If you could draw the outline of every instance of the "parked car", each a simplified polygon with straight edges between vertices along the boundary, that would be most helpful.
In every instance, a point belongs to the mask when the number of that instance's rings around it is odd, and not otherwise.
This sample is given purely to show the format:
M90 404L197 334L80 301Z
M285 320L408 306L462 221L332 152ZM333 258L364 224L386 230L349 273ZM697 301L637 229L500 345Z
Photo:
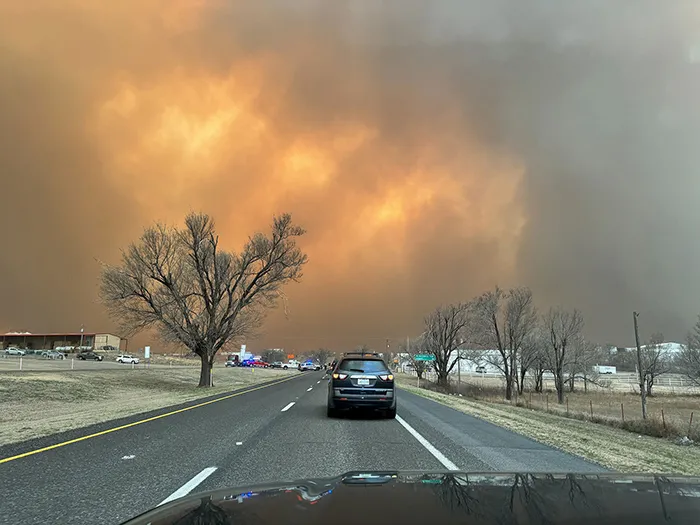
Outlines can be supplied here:
M299 365L299 370L302 371L317 371L321 369L321 365L317 363L307 361Z
M283 363L281 361L278 361L271 363L270 367L273 368L281 368L283 367Z
M131 355L123 354L119 355L116 359L117 362L127 364L136 364L140 363L138 358Z
M238 356L234 355L230 355L227 360L225 364L225 367L236 367L240 365Z
M66 358L66 356L64 353L53 350L51 351L46 351L41 353L41 357L51 359L58 359L62 360Z
M5 354L7 355L20 356L25 356L26 352L23 350L15 348L9 348L5 350Z
M92 360L101 361L103 360L103 356L95 353L96 352L82 352L76 357L80 360Z
M241 362L240 366L245 367L250 367L267 368L271 365L270 364L261 360L251 359L246 359L242 361Z

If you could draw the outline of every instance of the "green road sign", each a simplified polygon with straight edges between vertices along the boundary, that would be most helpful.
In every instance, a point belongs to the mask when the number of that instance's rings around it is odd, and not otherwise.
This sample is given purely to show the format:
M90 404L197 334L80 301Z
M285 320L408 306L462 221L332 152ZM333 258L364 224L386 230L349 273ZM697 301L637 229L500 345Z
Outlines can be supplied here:
M435 361L435 355L419 354L415 356L415 360L418 361Z

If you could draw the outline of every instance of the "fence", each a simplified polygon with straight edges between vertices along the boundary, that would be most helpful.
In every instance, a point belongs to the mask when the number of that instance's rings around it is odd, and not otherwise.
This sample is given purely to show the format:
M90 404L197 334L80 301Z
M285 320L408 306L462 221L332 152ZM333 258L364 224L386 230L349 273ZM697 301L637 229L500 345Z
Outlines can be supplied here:
M682 392L665 390L663 386L657 389L658 394L647 398L647 421L641 422L641 403L639 395L627 390L597 386L586 391L577 387L576 392L565 392L563 404L558 404L552 380L544 380L545 391L541 393L526 389L519 397L516 390L511 401L504 400L504 378L496 374L462 374L460 383L454 375L450 377L450 391L475 399L498 403L516 404L525 408L546 411L575 419L585 419L620 427L646 434L661 436L687 436L700 442L700 399L692 388L687 387L677 388ZM419 385L414 374L403 374L399 376L410 385L435 389L435 375L432 371ZM630 387L635 385L621 380L620 384Z

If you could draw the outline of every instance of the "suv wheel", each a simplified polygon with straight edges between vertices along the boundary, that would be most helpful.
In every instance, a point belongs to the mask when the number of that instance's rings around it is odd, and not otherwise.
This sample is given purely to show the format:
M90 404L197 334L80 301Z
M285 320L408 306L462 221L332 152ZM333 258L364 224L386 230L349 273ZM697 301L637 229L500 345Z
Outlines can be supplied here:
M396 416L396 411L397 413L396 407L388 409L387 409L385 413L385 417L388 419L394 419Z

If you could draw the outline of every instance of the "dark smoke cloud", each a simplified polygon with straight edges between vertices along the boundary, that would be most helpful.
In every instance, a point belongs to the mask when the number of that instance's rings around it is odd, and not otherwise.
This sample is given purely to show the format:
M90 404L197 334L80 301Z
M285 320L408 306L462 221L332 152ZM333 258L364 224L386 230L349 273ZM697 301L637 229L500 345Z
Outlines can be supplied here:
M541 305L559 304L583 309L590 337L629 345L631 310L643 312L643 335L659 330L680 340L700 307L693 284L700 251L695 245L698 150L700 66L693 62L691 48L700 42L700 12L689 3L648 1L608 2L481 1L319 2L149 1L103 5L75 0L55 9L48 0L28 7L0 1L0 186L3 197L0 327L35 331L110 328L96 301L97 258L114 262L121 248L153 220L177 221L192 208L214 214L226 243L235 248L250 230L264 228L273 213L289 209L310 231L306 242L311 258L304 283L289 289L289 320L279 311L271 316L264 339L250 343L300 349L321 344L342 348L362 342L374 345L419 331L421 317L438 303L467 299L496 284L529 284Z

